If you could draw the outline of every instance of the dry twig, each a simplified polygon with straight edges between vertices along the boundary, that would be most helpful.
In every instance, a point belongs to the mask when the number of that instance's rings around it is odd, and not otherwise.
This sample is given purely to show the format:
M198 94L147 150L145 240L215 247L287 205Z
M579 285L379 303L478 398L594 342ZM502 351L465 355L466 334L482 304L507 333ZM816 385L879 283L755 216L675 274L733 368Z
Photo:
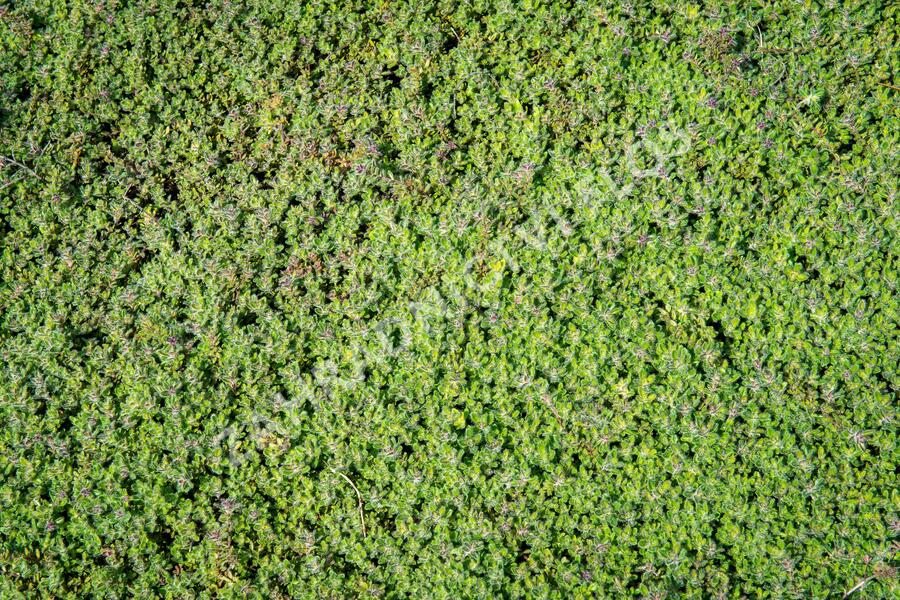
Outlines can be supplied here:
M843 599L845 599L855 592L860 590L869 582L875 577L873 576L869 576L858 583L844 594Z
M343 478L353 489L357 495L359 511L362 529L363 537L366 537L366 529L362 496L360 492L353 482L344 474L334 469L330 469L335 473Z

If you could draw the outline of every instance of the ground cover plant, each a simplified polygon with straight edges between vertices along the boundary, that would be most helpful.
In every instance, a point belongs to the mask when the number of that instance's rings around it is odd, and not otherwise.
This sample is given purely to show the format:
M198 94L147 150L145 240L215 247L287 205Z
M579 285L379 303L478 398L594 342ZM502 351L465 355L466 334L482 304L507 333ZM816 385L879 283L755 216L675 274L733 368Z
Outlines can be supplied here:
M898 4L879 0L808 2L346 1L17 0L0 6L0 598L591 598L896 598L900 524L897 428L898 388Z

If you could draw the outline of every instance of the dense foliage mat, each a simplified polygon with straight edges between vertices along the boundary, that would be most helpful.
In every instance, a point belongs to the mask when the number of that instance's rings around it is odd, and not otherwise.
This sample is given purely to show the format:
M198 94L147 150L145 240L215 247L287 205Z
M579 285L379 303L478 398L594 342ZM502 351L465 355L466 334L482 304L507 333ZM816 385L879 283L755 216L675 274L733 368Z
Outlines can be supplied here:
M449 598L471 597L854 598L896 598L900 505L898 485L898 86L898 5L889 1L730 2L338 1L15 0L0 14L0 597Z

